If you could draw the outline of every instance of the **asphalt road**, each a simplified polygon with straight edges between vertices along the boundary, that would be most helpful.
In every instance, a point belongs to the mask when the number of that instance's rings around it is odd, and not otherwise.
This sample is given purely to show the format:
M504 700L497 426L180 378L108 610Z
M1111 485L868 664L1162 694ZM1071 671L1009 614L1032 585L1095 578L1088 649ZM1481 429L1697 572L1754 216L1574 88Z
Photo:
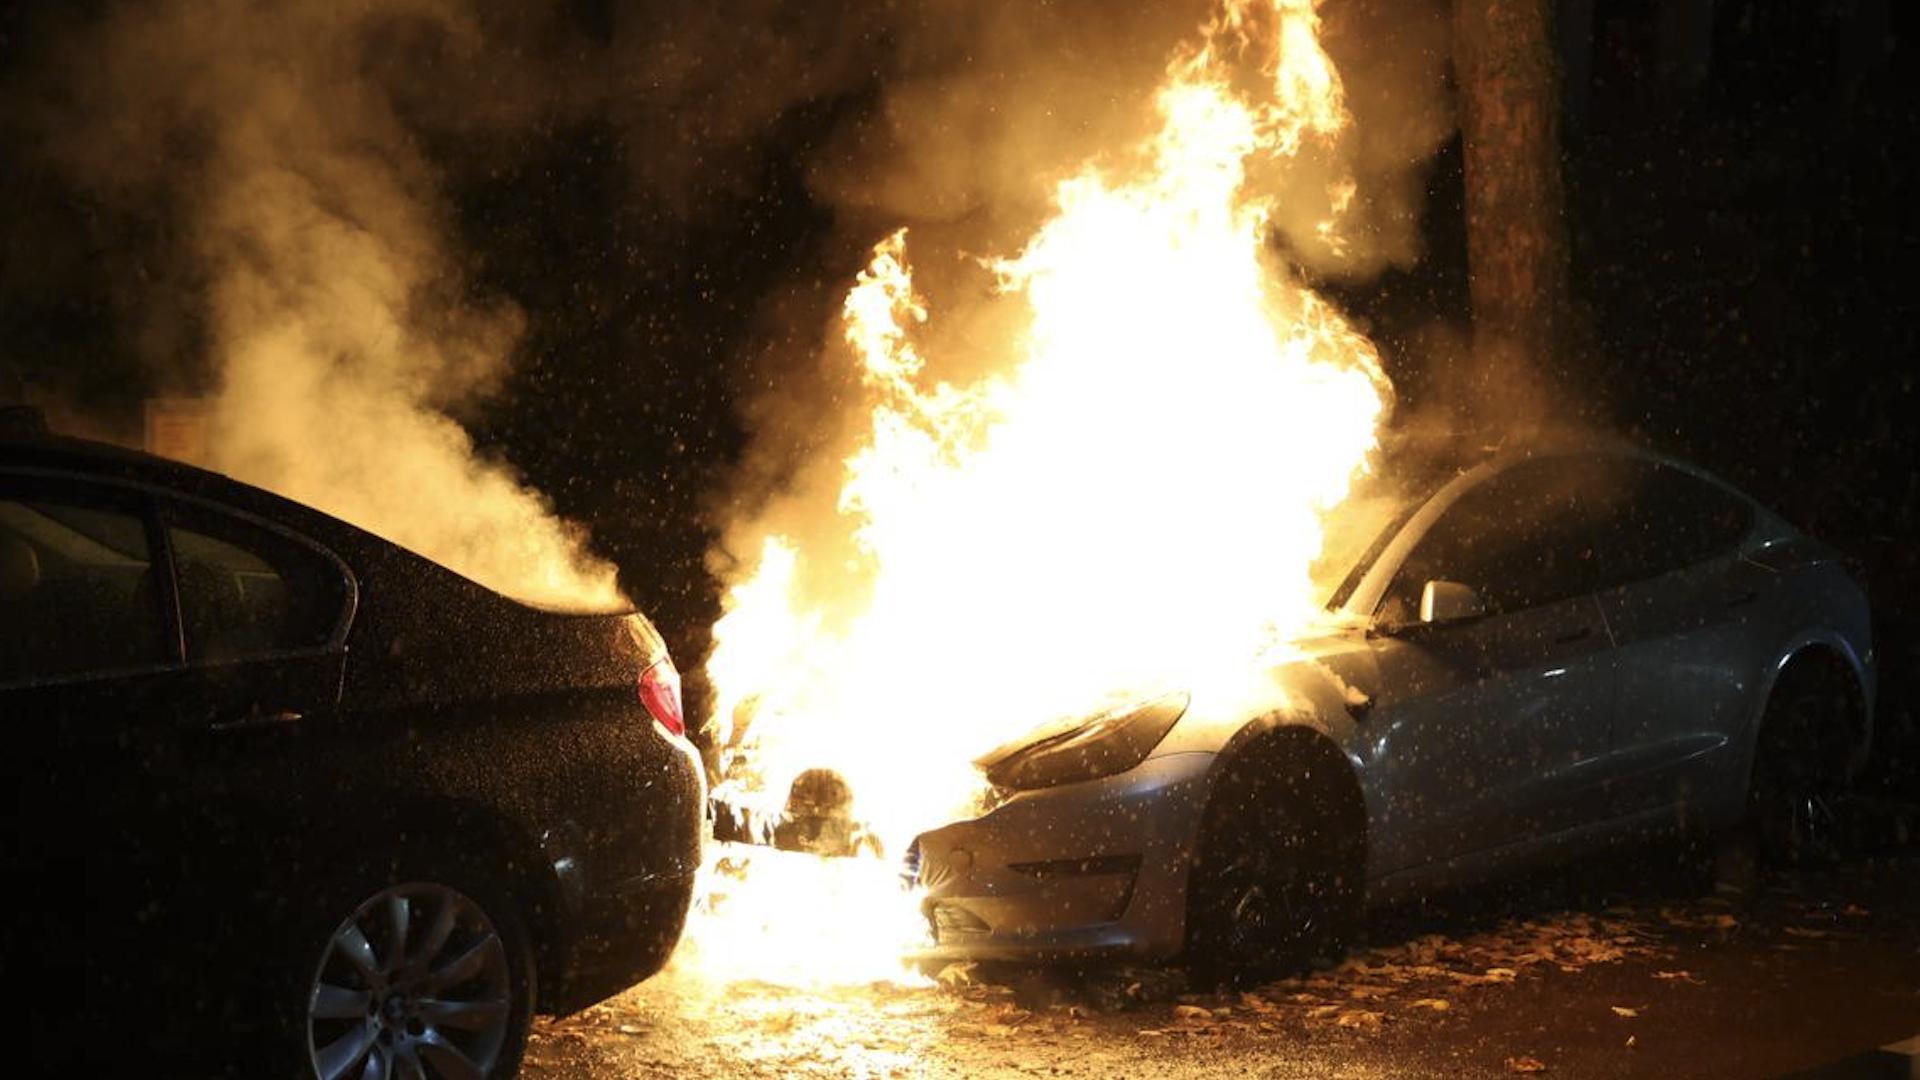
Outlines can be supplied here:
M1748 1080L1920 1080L1920 851L1907 819L1831 870L1738 893L1714 890L1709 880L1670 869L1664 853L1645 854L1374 916L1363 941L1339 968L1231 994L1186 995L1178 970L1114 967L1085 971L952 968L930 985L875 984L812 990L763 985L713 986L675 969L583 1014L538 1027L522 1074L530 1080L775 1077L1086 1077L1441 1078L1518 1076Z

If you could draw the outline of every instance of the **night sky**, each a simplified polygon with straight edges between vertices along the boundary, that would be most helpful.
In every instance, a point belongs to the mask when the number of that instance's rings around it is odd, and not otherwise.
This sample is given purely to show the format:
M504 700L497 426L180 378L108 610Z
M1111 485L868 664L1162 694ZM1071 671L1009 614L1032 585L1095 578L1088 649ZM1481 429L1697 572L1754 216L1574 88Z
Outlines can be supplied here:
M660 621L688 670L703 653L718 597L704 561L750 441L745 405L778 388L794 356L807 356L887 214L822 198L818 163L840 145L856 164L885 82L915 63L914 5L845 3L832 15L801 18L773 3L714 4L739 20L784 19L783 25L708 57L686 7L560 3L514 26L483 18L477 46L449 47L404 18L375 34L362 58L426 75L383 82L411 148L430 168L462 287L475 296L509 298L527 317L509 376L459 416L482 448L504 456L619 565L628 591ZM1903 282L1915 241L1914 93L1896 73L1911 67L1911 42L1889 3L1722 0L1697 81L1663 70L1653 0L1596 0L1584 80L1569 87L1564 136L1579 334L1564 395L1583 414L1694 457L1871 562L1877 602L1904 610L1915 580L1913 531L1920 502L1914 289ZM184 263L171 196L128 198L48 164L34 119L66 93L62 71L82 13L106 26L120 6L95 3L0 8L1 182L0 395L56 400L125 420L157 385L192 386L206 334L197 309L202 283ZM1361 283L1327 282L1329 292L1374 335L1406 408L1443 397L1449 376L1439 340L1465 325L1466 295L1458 145L1449 141L1429 166L1422 263ZM189 175L200 159L190 126L149 167ZM762 63L753 49L810 32L819 36ZM882 17L869 33L847 33L844 15L862 7Z

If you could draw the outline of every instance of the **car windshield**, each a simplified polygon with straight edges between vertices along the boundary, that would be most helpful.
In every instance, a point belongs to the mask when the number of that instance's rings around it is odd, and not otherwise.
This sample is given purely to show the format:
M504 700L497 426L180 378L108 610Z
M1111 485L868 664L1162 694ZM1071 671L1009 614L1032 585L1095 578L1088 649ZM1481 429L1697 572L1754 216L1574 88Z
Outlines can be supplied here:
M1424 499L1400 494L1348 499L1330 516L1320 558L1315 567L1314 581L1323 606L1328 611L1336 610L1350 597L1368 568Z
M1336 610L1347 601L1367 570L1410 516L1447 482L1460 474L1482 451L1461 448L1457 440L1422 440L1394 444L1383 449L1379 466L1357 481L1348 497L1327 516L1321 554L1313 569L1313 581L1327 611Z

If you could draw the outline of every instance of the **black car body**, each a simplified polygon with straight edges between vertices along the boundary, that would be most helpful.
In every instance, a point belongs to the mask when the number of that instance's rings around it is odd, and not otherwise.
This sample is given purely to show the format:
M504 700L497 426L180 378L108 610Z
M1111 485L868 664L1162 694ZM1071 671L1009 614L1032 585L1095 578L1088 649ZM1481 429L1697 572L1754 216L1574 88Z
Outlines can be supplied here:
M66 438L0 436L0 710L9 733L4 776L14 801L4 968L28 990L29 1057L48 1071L125 1058L199 1074L358 1076L366 1064L419 1062L425 1076L512 1074L532 1015L575 1012L659 971L681 935L701 855L705 781L680 720L677 676L658 631L637 611L568 613L529 608L345 522L215 473L135 452Z

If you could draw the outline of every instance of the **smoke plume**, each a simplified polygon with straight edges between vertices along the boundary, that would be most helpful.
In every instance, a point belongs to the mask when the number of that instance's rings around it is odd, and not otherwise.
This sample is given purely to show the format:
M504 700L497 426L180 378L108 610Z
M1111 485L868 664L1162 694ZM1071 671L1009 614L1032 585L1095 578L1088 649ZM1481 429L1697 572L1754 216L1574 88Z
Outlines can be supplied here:
M211 465L346 516L509 591L557 603L609 597L614 574L507 462L476 449L468 421L495 401L529 321L516 298L482 289L454 222L459 184L513 165L525 141L581 121L604 124L630 187L627 227L644 248L633 261L690 267L730 256L689 250L701 228L738 219L756 223L720 236L770 265L754 321L726 343L730 405L747 437L732 482L713 493L720 576L772 531L831 547L842 460L855 446L868 406L833 336L836 304L874 242L904 225L914 233L916 281L942 313L926 330L930 381L975 382L996 357L966 343L1002 339L1019 312L997 293L982 260L1011 257L1049 211L1059 181L1132 148L1154 123L1151 96L1174 48L1212 16L1208 0L1117 5L1099 0L847 0L802 6L771 0L486 6L461 0L382 0L372 3L170 0L98 5L91 16L55 11L34 20L37 52L7 87L7 127L29 147L16 162L82 191L88 272L110 281L116 347L137 359L157 391L212 397ZM1422 186L1428 161L1452 127L1445 85L1446 21L1441 0L1325 0L1322 39L1344 76L1353 125L1276 176L1255 176L1276 208L1272 243L1288 260L1320 277L1356 280L1419 260ZM755 253L757 223L823 213L829 226L789 251ZM9 299L31 295L41 276L16 242L4 276ZM798 175L808 207L767 207L769 177ZM640 320L699 320L703 293L677 311L610 313ZM1337 233L1316 228L1345 189ZM584 273L556 250L553 274Z
M434 99L419 90L428 77L455 88L472 87L477 55L500 30L452 3L406 0L377 5L186 0L111 8L102 20L71 24L46 64L30 115L40 153L118 224L145 223L150 233L121 232L114 247L142 262L129 340L165 385L210 397L208 465L345 517L522 599L561 607L618 603L614 567L586 553L580 536L506 463L480 454L458 417L492 395L508 370L526 318L511 299L479 295L453 249L442 175L424 151L420 118L402 113ZM447 122L477 129L526 123L511 94L494 85L463 96ZM148 313L187 310L194 333L142 334ZM177 351L191 343L204 351L204 364Z

